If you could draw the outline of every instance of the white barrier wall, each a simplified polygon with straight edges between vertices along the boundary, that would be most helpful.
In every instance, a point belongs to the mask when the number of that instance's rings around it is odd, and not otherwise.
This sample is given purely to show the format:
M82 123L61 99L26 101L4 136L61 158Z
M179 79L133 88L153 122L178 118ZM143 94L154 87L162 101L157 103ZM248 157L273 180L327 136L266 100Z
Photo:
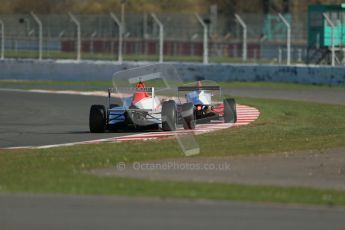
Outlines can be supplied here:
M267 65L258 65L250 64L246 65L236 64L212 64L206 65L195 63L170 63L175 65L182 79L189 80L206 79L220 81L263 81L286 82L338 85L345 85L345 67L313 66L289 66ZM51 61L47 60L43 61L29 60L0 60L0 79L21 79L44 80L104 80L111 79L114 72L144 65L153 64L150 62L127 62L120 65L115 62L103 61L83 61L79 62L73 61Z

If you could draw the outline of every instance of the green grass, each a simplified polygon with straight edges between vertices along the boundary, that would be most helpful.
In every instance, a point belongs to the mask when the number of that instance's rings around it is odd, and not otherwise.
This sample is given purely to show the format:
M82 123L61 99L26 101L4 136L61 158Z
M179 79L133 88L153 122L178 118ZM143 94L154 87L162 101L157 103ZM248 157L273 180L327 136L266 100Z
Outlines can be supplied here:
M6 50L5 54L6 58L38 58L38 51L28 50ZM43 51L43 59L76 59L76 52L50 51ZM117 56L110 53L97 53L85 52L81 54L83 60L112 60L117 61ZM203 62L203 57L201 56L190 55L188 56L176 55L172 56L166 55L164 57L164 61L191 62ZM123 60L128 61L159 61L159 55L149 55L131 54L129 55L123 55ZM209 56L209 62L216 63L244 63L241 58L230 57L218 56ZM266 60L249 60L246 63L277 64L276 61Z
M259 82L255 82L235 81L229 81L225 82L218 82L219 85L224 88L263 88L284 89L321 89L319 90L326 89L339 89L344 90L345 86L326 85L324 84L310 84L296 83L276 82L263 82L265 81Z
M215 183L161 182L114 177L100 177L83 173L89 169L113 166L120 162L127 162L184 157L174 139L158 141L92 145L36 150L0 150L0 192L64 193L75 194L92 194L161 197L196 199L208 199L267 202L313 204L328 205L345 205L345 191L337 191L318 189L294 187L260 186ZM311 149L319 149L339 147L345 146L345 106L276 100L252 99L240 98L238 102L258 107L262 113L258 121L248 126L230 129L203 135L195 137L201 146L201 157L216 156L227 156L253 154L260 154Z
M91 87L104 87L104 90L105 89L112 86L112 81L104 80L84 81L63 81L43 80L0 80L0 87L20 87L24 86L31 87L36 87L57 86L62 86L75 87L73 86L80 87L84 87L88 86Z
M105 90L110 87L112 87L112 80L104 80L82 81L73 81L33 80L0 80L0 88L41 88L58 87L70 89L75 89L82 90L80 89L91 90ZM249 82L231 81L226 82L217 82L221 87L226 88L261 88L284 89L319 89L321 90L326 89L345 90L345 86L335 86L323 85L303 84L292 83L272 82ZM158 83L150 86L159 87L160 82L156 82Z

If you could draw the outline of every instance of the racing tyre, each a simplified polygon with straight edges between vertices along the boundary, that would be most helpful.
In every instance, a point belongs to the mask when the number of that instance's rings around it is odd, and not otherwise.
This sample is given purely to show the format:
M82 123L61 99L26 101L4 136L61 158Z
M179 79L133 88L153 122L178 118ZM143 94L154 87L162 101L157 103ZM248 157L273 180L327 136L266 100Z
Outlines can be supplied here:
M189 129L195 129L195 119L194 104L192 103L186 103L182 105L181 114L183 122L183 125L184 129L188 130Z
M176 105L175 101L170 100L170 101L163 102L162 106L162 110L161 114L162 118L162 129L165 131L175 131L176 129L176 117L177 119Z
M236 104L235 99L231 99L233 98L229 99L225 99L224 102L224 122L227 123L236 123L237 121L237 117Z
M102 105L92 105L90 109L89 120L89 124L90 132L93 133L102 133L105 131L106 121L106 110L104 106Z

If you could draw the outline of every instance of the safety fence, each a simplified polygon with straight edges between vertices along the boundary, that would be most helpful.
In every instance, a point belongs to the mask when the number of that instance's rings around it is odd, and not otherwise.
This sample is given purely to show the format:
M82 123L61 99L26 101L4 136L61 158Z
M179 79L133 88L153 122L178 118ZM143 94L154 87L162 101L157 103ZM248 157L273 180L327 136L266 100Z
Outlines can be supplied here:
M141 61L172 61L230 63L258 63L277 64L304 63L307 52L307 15L300 15L296 18L289 15L257 15L251 14L219 15L177 14L154 14L148 13L119 15L121 14L91 15L74 15L70 13L63 15L37 15L33 13L23 15L0 15L0 21L2 40L2 58L72 59L103 60L121 61L126 60Z

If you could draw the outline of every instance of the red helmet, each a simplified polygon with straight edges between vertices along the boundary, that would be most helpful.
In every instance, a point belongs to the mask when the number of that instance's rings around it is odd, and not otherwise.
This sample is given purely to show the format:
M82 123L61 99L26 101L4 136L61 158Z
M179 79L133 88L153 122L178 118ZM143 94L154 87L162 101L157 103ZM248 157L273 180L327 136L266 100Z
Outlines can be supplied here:
M141 100L145 98L146 98L150 97L148 93L146 92L135 92L133 97L132 104L134 105L140 101ZM145 88L145 84L141 81L137 83L136 86L137 89L144 88Z
M145 84L144 83L140 81L140 83L139 81L136 85L136 88L145 88Z

